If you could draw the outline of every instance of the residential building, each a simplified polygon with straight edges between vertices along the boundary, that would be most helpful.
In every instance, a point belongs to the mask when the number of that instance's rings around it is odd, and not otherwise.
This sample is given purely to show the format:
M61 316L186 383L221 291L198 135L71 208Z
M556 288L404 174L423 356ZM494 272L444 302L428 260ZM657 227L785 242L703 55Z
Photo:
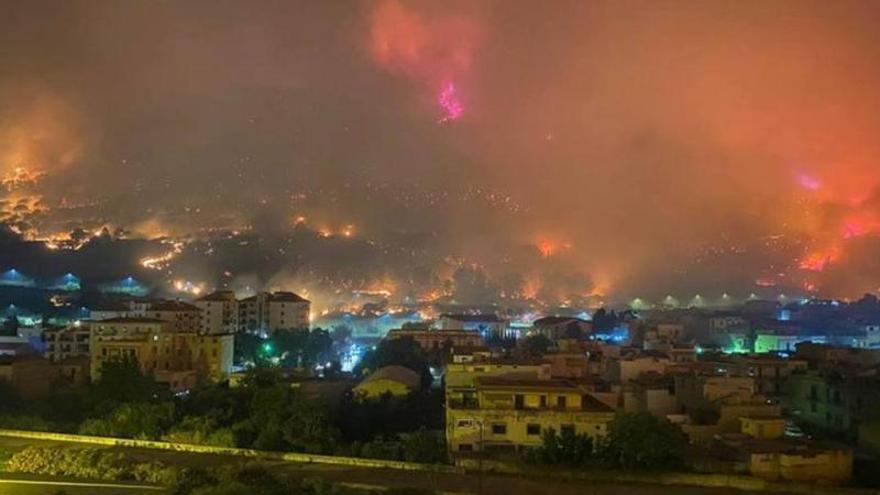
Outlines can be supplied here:
M202 314L201 309L194 305L189 303L177 300L160 300L150 302L146 309L138 315L148 318L153 318L164 321L168 323L168 330L174 332L191 332L196 333L200 331L202 327Z
M769 401L756 392L754 379L750 377L729 376L701 373L675 374L675 391L681 410L688 414L693 422L700 425L711 425L716 432L737 432L740 428L739 418L746 416L770 416L779 417L781 413L781 405Z
M608 359L605 371L605 379L612 383L619 384L623 384L635 379L644 373L654 373L663 374L672 363L668 358L661 354L655 353L639 353L623 356L617 359Z
M786 393L787 383L792 374L805 371L808 365L806 360L795 357L785 357L772 353L764 354L737 354L725 355L716 359L709 361L718 373L731 376L750 377L754 380L756 393L764 395L770 398L779 398Z
M779 417L746 416L741 418L741 431L737 433L728 433L719 436L715 452L721 452L743 468L738 469L754 476L774 481L789 481L805 483L839 484L847 482L852 477L853 454L851 448L835 443L783 438L784 428L784 421Z
M612 408L594 398L569 381L550 379L518 379L500 376L485 376L476 378L474 400L467 402L447 402L446 434L448 447L452 455L475 451L508 451L537 446L542 443L542 433L550 429L560 432L568 431L600 438L606 434L608 423L613 419L614 413Z
M560 339L569 338L581 338L587 336L592 333L592 322L575 317L555 316L546 316L535 320L529 333L542 335L555 342Z
M778 439L783 437L785 432L785 419L779 416L770 415L772 416L746 416L740 417L741 432L753 438L760 439Z
M172 332L173 323L159 319L142 317L134 318L122 317L91 323L90 346L91 357L90 374L93 380L98 379L104 362L114 358L131 357L136 359L144 372L152 373L158 381L168 383L173 390L191 388L199 380L221 380L226 378L231 370L233 354L233 336L228 334L222 335L202 335L196 332Z
M846 434L851 438L856 438L860 424L870 417L871 412L880 410L880 370L876 367L852 367L838 366L819 370L812 370L794 374L789 381L789 389L786 402L796 420L820 429Z
M278 330L305 329L310 328L310 301L292 292L261 292L253 296L238 301L239 314L238 318L240 329L244 331L272 333Z
M59 386L77 387L85 385L90 382L90 356L72 356L51 362L54 373L54 383Z
M583 378L593 375L588 355L584 352L554 352L543 355L541 359L550 364L551 375L556 378Z
M476 386L478 378L485 377L504 377L512 379L528 379L549 380L551 376L551 364L540 360L487 358L485 359L446 363L445 386L447 403L456 404L460 403L469 404L476 404L477 396Z
M874 349L854 348L812 343L807 342L797 345L797 358L805 360L808 364L810 369L818 369L843 365L848 365L860 367L870 367L880 365L880 349Z
M629 413L640 412L646 412L656 416L664 418L669 415L681 412L676 395L675 382L673 376L653 373L644 373L637 378L626 383L622 388L622 410Z
M239 321L239 304L236 298L234 291L228 290L220 290L204 296L194 301L193 304L201 310L200 332L207 334L228 334L235 333L240 330Z
M72 325L66 327L44 331L43 335L45 342L45 351L44 356L51 361L56 362L75 357L89 357L89 345L90 333L89 322L77 322Z
M730 312L718 312L709 317L708 322L708 326L711 333L747 333L750 329L750 323L744 316Z
M90 312L90 321L104 321L116 318L151 318L169 322L169 331L192 332L199 332L201 324L201 310L192 304L178 300L154 299L111 301L100 304Z
M407 338L411 338L425 350L430 351L444 349L451 349L455 347L479 347L483 345L483 339L480 333L472 330L415 329L408 329L395 329L391 330L387 333L385 338L389 340Z
M20 352L13 354L6 354L0 355L0 382L4 382L10 386L14 392L24 399L36 399L45 397L49 394L53 377L52 367L49 361L33 353Z
M442 314L439 320L439 326L441 330L468 330L478 332L484 339L489 340L508 339L515 338L515 332L510 329L508 325L508 321L501 318L494 314Z

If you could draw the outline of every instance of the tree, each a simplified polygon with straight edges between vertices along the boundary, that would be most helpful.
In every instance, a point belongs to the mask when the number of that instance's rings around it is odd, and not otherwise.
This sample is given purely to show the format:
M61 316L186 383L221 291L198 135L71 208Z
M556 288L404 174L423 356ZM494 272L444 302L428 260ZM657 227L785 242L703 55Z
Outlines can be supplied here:
M597 310L592 317L594 332L599 333L606 333L612 331L618 324L618 315L613 311L607 312L604 307Z
M585 434L578 434L571 430L565 429L558 435L554 428L549 428L542 434L542 445L526 452L526 460L533 463L551 465L564 465L574 467L580 467L588 464L595 459L593 438Z
M86 435L156 440L160 438L166 429L172 424L174 415L174 406L170 403L155 404L143 403L124 403L115 408L112 412L104 417L86 420L80 427L79 432Z
M282 428L283 437L293 451L312 453L332 453L339 438L339 431L331 425L326 412L322 407L295 395L288 410L289 414Z
M286 411L291 392L290 388L281 383L272 387L255 390L250 403L249 418L246 424L239 427L242 432L250 431L252 436L252 447L264 450L283 450L285 444L282 434L282 427L287 416Z
M120 358L105 361L101 367L100 378L95 382L92 390L94 398L100 402L108 403L131 402L147 402L164 399L168 394L151 376L142 372L137 359L132 356L125 356Z
M225 428L219 428L216 422L212 418L203 416L186 416L181 422L170 429L163 439L170 442L189 444L217 446L220 447L236 447L235 437L231 429Z
M19 323L18 318L14 315L9 315L3 322L2 327L0 327L0 335L5 336L18 336Z
M583 332L580 323L576 321L570 321L566 326L564 334L565 338L571 339L575 339L579 340L583 338Z
M420 429L419 431L412 433L406 433L400 435L402 442L404 460L410 462L425 463L430 464L447 462L447 452L445 442L442 436L435 432Z
M234 361L238 364L260 363L265 357L261 352L263 341L259 335L247 332L240 332L235 334L234 341Z
M541 334L536 334L528 337L523 341L522 346L524 352L532 356L540 356L546 353L549 348L551 347L552 343L549 338Z
M613 466L629 469L641 468L652 469L674 468L682 465L686 441L685 436L678 427L664 419L656 417L648 413L627 413L617 415L610 424L608 434L600 450L603 459Z

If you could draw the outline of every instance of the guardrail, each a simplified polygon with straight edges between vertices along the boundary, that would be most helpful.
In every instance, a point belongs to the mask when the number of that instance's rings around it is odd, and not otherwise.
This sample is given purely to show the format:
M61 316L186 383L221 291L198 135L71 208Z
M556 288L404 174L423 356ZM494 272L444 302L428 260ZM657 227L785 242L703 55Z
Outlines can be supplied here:
M170 442L81 435L60 433L19 430L0 429L0 437L6 437L109 446L152 449L205 454L224 455L247 458L304 463L329 464L371 468L380 468L415 471L425 471L456 474L463 473L464 469L452 466L414 463L410 462L299 453L268 451L238 448L221 447Z

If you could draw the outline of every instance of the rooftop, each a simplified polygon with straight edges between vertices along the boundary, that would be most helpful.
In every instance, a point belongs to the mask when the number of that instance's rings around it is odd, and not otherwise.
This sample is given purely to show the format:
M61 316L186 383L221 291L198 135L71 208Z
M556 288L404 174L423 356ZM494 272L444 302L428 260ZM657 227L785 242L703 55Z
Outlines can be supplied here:
M189 303L178 300L161 300L154 303L150 306L150 311L201 311L199 308Z
M94 323L101 324L161 324L166 322L160 319L144 317L115 317L113 318L94 321Z
M235 301L235 295L234 291L228 290L219 290L206 295L200 298L196 299L196 301Z
M495 314L442 314L440 318L445 318L465 322L490 322L501 323L505 321Z
M545 316L534 321L532 326L549 325L553 325L572 322L581 323L590 323L589 321L579 318L575 317L555 316Z
M270 295L270 301L287 302L309 302L308 300L292 292L276 292Z
M402 366L393 365L380 368L363 379L361 384L368 383L379 380L388 380L402 383L411 388L418 388L421 383L421 378L418 373L406 367Z

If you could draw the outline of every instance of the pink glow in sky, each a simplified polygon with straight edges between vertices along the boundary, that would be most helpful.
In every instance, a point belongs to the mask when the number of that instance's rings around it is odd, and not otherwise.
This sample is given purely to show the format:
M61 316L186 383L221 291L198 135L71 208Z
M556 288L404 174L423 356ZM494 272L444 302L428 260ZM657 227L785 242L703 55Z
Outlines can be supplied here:
M800 185L806 189L813 191L818 191L821 187L821 182L816 178L812 176L805 174L800 174L798 177L798 181Z
M462 116L464 111L464 107L458 97L455 86L452 82L448 82L442 89L438 97L438 105L441 107L443 114L438 122L443 123L456 120Z

